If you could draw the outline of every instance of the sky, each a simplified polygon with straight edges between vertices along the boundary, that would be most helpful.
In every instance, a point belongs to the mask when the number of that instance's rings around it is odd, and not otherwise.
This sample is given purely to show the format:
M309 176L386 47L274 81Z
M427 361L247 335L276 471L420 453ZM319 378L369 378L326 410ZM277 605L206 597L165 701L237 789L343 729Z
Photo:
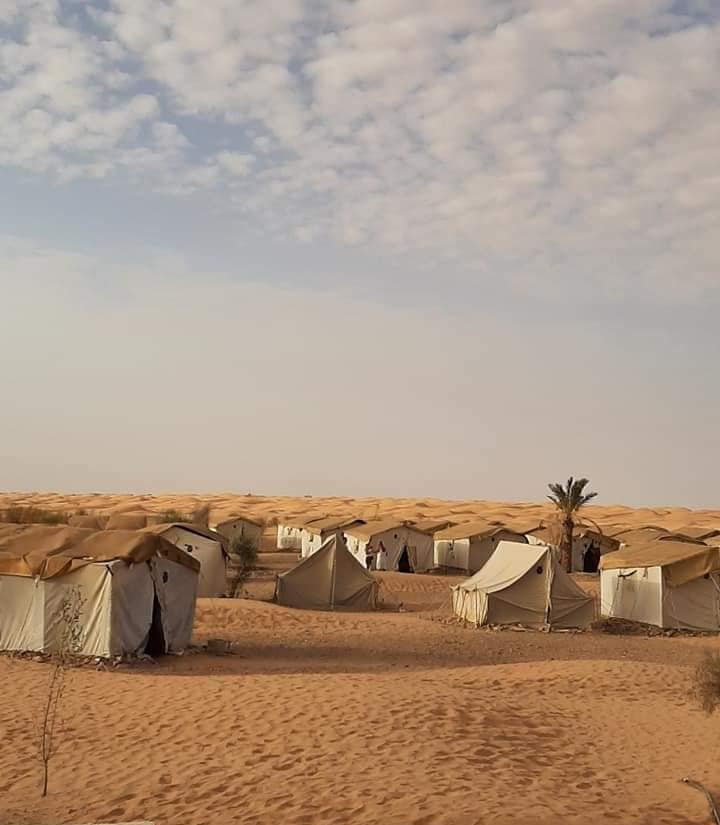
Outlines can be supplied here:
M548 481L588 475L604 503L720 507L720 369L720 2L708 0L214 0L0 0L0 488L7 490L375 495L541 500Z

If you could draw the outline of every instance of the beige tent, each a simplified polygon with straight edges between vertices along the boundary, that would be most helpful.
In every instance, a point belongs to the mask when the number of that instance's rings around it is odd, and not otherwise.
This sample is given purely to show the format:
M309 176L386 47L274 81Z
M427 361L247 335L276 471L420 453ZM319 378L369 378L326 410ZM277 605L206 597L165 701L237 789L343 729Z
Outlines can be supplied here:
M202 598L207 597L218 597L226 595L227 589L226 569L228 560L225 537L210 529L187 523L173 523L148 527L146 530L160 535L198 560L200 565L197 596Z
M665 538L642 545L625 548L604 557L601 562L601 611L604 616L622 618L667 628L680 628L704 630L720 630L720 548L692 542L674 541Z
M477 521L454 526L436 533L434 537L434 562L437 567L458 569L470 573L478 572L489 559L501 541L528 543L525 534L485 521Z
M341 537L333 535L324 542L321 548L304 559L294 568L278 576L276 585L275 600L280 604L292 607L310 609L333 609L339 607L346 607L358 609L376 609L378 583L350 553Z
M351 516L335 516L311 521L306 524L301 531L301 554L304 559L318 550L330 536L336 535L343 540L344 531L352 527L364 524L364 520Z
M406 572L425 572L433 568L434 564L433 550L434 546L433 537L409 523L395 519L366 522L344 530L344 538L351 553L363 566L369 558L373 569Z
M135 531L96 531L81 528L26 525L3 525L0 529L0 650L54 652L63 647L72 630L72 653L104 657L145 652L155 654L180 650L189 645L192 631L199 562L158 535ZM74 605L72 623L67 620L69 603Z
M303 529L308 525L327 517L324 513L309 513L302 516L295 516L287 517L278 523L277 528L277 533L276 548L280 550L294 550L301 551L302 547L302 539Z
M452 588L453 609L456 615L477 626L489 624L521 624L533 627L587 627L594 619L593 599L584 593L561 568L549 547L503 541L480 571L464 582Z
M264 526L262 522L248 517L238 515L222 521L214 526L214 530L225 538L230 542L239 537L245 538L252 542L256 548L260 547Z

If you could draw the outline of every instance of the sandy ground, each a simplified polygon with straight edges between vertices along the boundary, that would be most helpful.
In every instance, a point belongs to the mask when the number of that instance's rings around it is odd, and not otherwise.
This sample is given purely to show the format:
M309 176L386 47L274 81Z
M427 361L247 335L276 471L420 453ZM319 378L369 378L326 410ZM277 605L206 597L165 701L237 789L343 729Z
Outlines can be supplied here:
M600 632L564 633L477 630L456 625L449 614L449 577L379 574L384 610L371 614L297 611L270 604L276 573L294 563L294 554L266 553L242 600L200 600L196 615L195 644L217 636L232 641L232 655L221 657L194 652L126 670L70 670L61 706L63 724L59 750L51 765L50 795L42 801L34 724L42 706L50 671L48 664L0 657L0 825L74 825L148 818L159 825L367 823L413 825L636 823L640 825L699 825L710 821L703 796L679 783L688 774L720 793L720 718L703 716L690 695L692 671L705 649L720 649L718 638L622 636ZM63 496L59 494L0 495L0 509L13 504L95 513L182 510L209 502L213 521L240 512L268 521L263 550L274 547L272 524L287 515L353 513L366 518L393 514L404 518L547 517L545 505L423 500L267 498L252 496ZM720 513L669 508L592 507L587 514L602 525L719 526ZM576 577L588 592L597 593L597 577Z
M375 613L323 613L288 609L263 601L273 590L269 563L248 587L248 600L200 600L196 618L196 642L219 636L233 641L233 654L221 658L194 652L129 669L111 671L71 670L61 707L64 726L59 751L52 764L49 796L41 801L32 727L50 674L46 664L0 658L0 681L5 693L0 710L0 825L57 825L147 818L161 825L194 825L242 823L399 823L411 825L649 823L696 824L709 822L703 796L678 782L688 774L720 791L720 718L704 717L688 694L692 669L705 648L720 648L716 638L617 636L596 632L555 634L468 629L451 622L447 600L450 577L380 574L385 610Z

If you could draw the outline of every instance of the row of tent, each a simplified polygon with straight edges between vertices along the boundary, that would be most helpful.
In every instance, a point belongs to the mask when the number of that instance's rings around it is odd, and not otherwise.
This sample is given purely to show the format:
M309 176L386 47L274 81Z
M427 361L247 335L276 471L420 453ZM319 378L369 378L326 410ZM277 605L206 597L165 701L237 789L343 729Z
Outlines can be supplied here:
M600 578L601 586L600 615L621 618L665 628L720 631L720 548L699 542L658 539L636 549L629 548L602 556ZM453 611L458 617L474 625L501 624L521 624L531 627L586 628L595 618L595 603L560 566L553 548L547 545L501 541L481 569L470 578L452 588ZM349 550L340 536L333 535L314 553L304 559L294 568L278 577L275 600L288 606L312 609L347 607L370 609L376 606L377 582Z
M498 624L522 624L529 627L585 628L594 620L594 605L592 597L585 594L559 565L551 548L547 546L501 541L480 571L466 581L452 588L453 610L460 618L475 625ZM289 607L311 609L335 609L345 607L357 609L373 609L377 607L378 583L374 576L358 561L340 536L332 535L313 553L303 559L292 569L278 576L274 600Z

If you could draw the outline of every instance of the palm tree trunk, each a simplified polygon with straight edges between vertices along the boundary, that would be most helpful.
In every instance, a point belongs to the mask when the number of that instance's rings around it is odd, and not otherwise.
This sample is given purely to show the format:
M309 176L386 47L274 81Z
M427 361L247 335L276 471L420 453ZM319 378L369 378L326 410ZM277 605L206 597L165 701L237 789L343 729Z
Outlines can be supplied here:
M563 522L563 535L561 547L561 562L568 573L572 573L572 553L574 526L574 522L571 516L567 516Z

